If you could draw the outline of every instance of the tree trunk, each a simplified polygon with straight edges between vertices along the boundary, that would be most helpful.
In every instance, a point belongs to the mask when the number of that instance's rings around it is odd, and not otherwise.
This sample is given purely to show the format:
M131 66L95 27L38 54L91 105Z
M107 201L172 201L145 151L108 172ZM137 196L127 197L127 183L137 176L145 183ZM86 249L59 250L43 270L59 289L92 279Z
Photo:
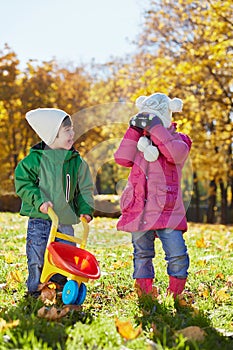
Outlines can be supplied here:
M200 222L200 196L199 192L198 179L197 174L195 171L193 176L194 178L194 195L195 211L195 216L196 222Z
M207 213L207 223L214 223L215 221L215 216L216 198L216 191L217 187L215 181L216 180L211 180L209 188L208 208Z
M224 183L221 178L220 183L221 200L221 224L227 224L227 186L225 189Z

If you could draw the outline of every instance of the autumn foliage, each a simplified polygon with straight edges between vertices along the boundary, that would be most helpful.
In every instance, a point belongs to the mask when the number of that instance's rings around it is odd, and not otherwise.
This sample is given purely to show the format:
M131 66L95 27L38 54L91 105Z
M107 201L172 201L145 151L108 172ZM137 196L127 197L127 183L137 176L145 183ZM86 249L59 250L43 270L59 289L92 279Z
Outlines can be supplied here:
M37 141L37 137L26 124L24 118L26 111L39 107L56 107L61 108L72 114L87 108L108 103L133 103L138 95L148 95L156 91L161 91L172 97L183 98L184 106L182 117L174 116L180 130L189 134L193 141L191 157L192 171L187 181L193 183L188 194L192 196L190 219L215 223L216 219L222 223L229 223L233 212L232 112L233 70L232 60L233 56L233 10L231 1L206 0L202 1L185 1L150 0L144 11L144 21L137 38L137 50L129 57L114 60L103 65L93 64L89 67L84 65L77 67L60 67L55 60L41 63L29 61L25 69L21 71L16 53L6 45L0 52L0 152L1 158L0 171L1 193L14 191L13 182L13 175L16 164L27 152L30 146ZM81 135L78 146L83 154L108 138L110 134L114 137L120 137L123 127L108 125L98 125L86 134ZM112 161L100 165L97 178L98 188L101 193L116 193L115 186L124 175ZM112 150L110 147L109 151L111 159Z

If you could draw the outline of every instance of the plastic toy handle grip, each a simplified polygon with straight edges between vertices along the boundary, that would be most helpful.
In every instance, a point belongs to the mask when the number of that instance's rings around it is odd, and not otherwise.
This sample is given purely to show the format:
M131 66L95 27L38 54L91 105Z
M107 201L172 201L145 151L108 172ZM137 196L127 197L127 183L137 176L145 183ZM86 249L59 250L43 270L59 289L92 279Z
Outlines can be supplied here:
M87 221L85 217L81 217L80 219L82 223L83 227L83 237L82 242L80 246L81 249L84 249L86 245L87 240L89 232L89 226Z
M53 226L58 227L58 223L59 223L58 217L52 208L53 207L48 207L48 214L52 221L53 225Z

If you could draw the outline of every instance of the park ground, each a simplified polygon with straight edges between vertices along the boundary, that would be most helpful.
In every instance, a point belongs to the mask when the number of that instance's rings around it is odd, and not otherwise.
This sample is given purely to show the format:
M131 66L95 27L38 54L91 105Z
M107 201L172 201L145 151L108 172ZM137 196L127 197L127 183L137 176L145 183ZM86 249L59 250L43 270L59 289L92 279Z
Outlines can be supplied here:
M25 284L27 273L25 248L26 226L27 219L11 213L1 213L0 219L0 350L5 349L122 349L173 350L210 349L229 350L233 348L233 272L232 268L233 258L233 226L199 224L189 223L189 229L185 236L191 260L187 285L183 297L175 302L172 297L166 295L167 282L166 266L160 242L156 240L156 256L154 260L155 272L155 285L159 293L157 298L138 298L134 288L132 277L132 249L129 234L116 231L116 219L96 217L90 225L90 232L86 249L95 255L101 267L101 276L99 280L87 281L87 297L82 306L64 306L57 292L52 301L44 298L44 301L25 296L26 289Z

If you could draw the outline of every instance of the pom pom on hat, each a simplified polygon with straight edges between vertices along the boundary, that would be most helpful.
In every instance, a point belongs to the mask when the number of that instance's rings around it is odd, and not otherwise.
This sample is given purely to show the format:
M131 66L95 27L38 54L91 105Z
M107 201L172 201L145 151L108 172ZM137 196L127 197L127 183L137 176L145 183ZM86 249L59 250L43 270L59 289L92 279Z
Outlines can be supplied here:
M169 104L169 109L173 112L180 112L182 111L183 103L181 99L177 98L172 98L174 99L170 99Z
M142 108L144 100L148 97L144 96L139 96L136 100L135 105L136 103L136 107L140 110Z
M29 124L38 135L47 145L51 145L54 142L57 135L60 127L64 119L68 114L64 111L59 109L53 108L37 108L39 109L32 110L26 113L26 120L27 120Z
M140 112L143 112L152 113L158 116L161 120L163 124L166 128L170 127L171 123L172 116L172 112L180 112L182 109L182 104L183 106L182 100L181 100L177 98L171 99L166 95L162 93L155 93L147 97L146 96L142 96L138 97L136 101L136 105Z

